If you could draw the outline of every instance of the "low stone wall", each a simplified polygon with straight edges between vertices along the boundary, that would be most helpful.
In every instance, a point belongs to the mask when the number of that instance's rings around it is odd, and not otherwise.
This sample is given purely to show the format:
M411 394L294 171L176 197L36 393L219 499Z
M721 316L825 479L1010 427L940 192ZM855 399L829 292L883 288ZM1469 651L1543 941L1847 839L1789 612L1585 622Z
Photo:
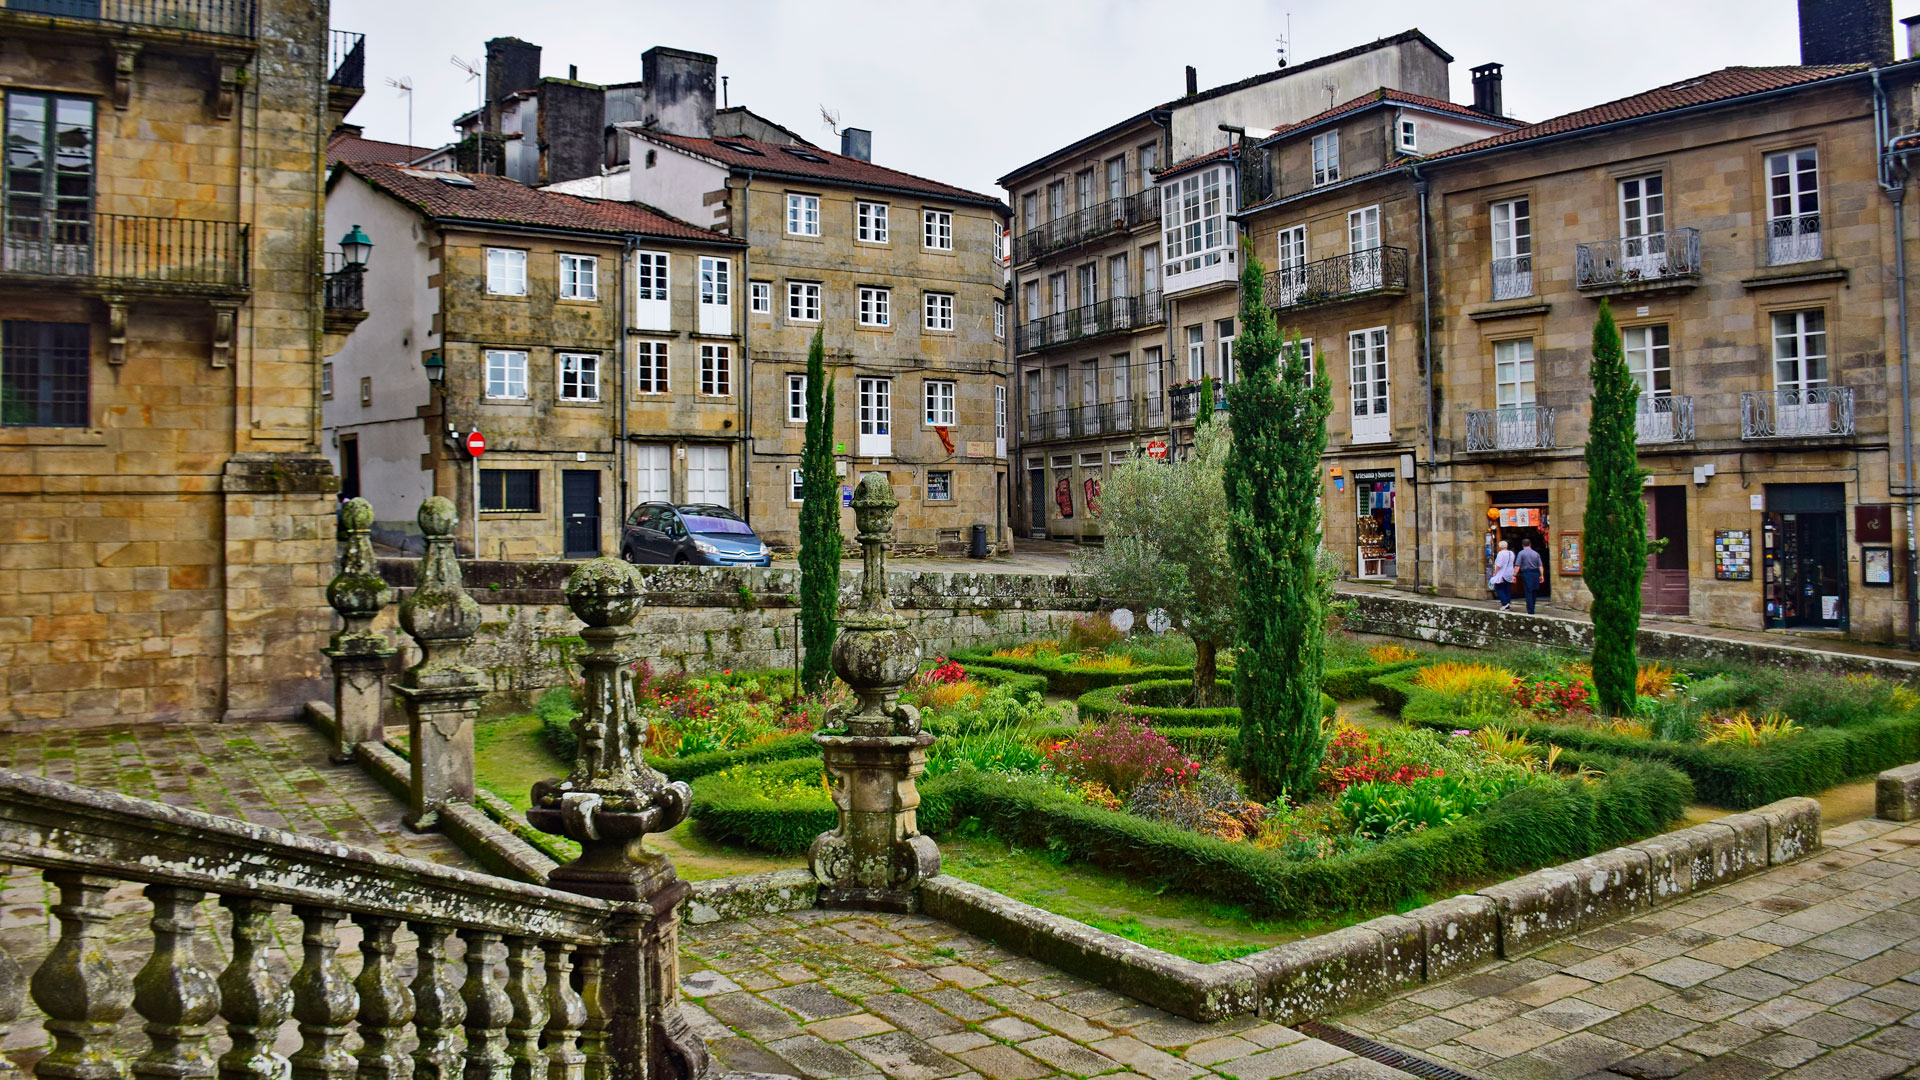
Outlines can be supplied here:
M1432 601L1418 597L1365 590L1343 591L1342 596L1357 605L1345 624L1352 632L1407 638L1454 647L1536 647L1571 653L1590 654L1593 648L1593 627L1589 622L1543 615L1530 615ZM1798 646L1788 641L1760 642L1714 637L1711 628L1703 627L1698 635L1642 628L1638 638L1641 658L1696 662L1736 662L1754 665L1842 673L1868 673L1905 681L1920 676L1920 662L1851 655Z
M647 590L645 606L633 625L641 632L638 650L657 671L705 671L791 667L795 660L798 570L657 565L643 568ZM913 570L887 574L893 605L919 635L928 656L1010 639L1038 637L1063 631L1066 624L1099 606L1078 576ZM561 589L576 563L463 561L464 586L481 605L483 622L468 656L490 676L495 692L527 692L568 683L574 676L579 624L565 604ZM396 589L395 601L375 625L392 633L403 649L393 662L395 672L418 660L417 647L397 629L397 602L413 584L417 560L390 558L380 560L381 573ZM840 589L843 604L856 603L861 574L855 569L842 569Z

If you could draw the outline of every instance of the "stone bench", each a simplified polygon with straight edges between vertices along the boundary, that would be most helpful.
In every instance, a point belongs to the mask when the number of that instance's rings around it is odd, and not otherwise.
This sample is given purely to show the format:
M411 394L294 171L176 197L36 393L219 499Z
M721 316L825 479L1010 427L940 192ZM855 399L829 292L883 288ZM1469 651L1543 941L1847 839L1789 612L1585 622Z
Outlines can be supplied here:
M1876 781L1875 816L1883 820L1905 822L1920 818L1920 762L1888 770L1879 774Z

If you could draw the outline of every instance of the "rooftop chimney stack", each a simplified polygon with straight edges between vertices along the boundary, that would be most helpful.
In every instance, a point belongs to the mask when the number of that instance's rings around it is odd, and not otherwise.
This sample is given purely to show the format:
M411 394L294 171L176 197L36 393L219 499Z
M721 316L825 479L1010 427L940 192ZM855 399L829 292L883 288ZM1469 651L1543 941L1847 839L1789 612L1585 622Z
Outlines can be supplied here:
M710 55L656 45L642 54L642 119L645 126L669 134L700 138L711 138L715 131L717 58Z
M569 72L568 77L569 81L578 81L578 70L577 65L570 64L568 70Z
M1196 96L1198 91L1197 68L1190 65L1185 67L1186 96Z
M1503 65L1499 63L1488 63L1471 68L1474 101L1472 107L1476 112L1495 117L1503 116L1502 71Z
M1798 0L1801 45L1801 64L1806 65L1868 64L1881 65L1893 63L1892 0Z
M871 161L871 131L867 129L849 127L842 130L841 137L841 152L843 156L863 161Z
M1920 14L1901 20L1906 29L1907 59L1920 59Z
M481 125L485 131L498 131L498 103L509 95L537 87L541 76L541 47L513 37L502 37L489 40L486 44L486 97L488 112Z

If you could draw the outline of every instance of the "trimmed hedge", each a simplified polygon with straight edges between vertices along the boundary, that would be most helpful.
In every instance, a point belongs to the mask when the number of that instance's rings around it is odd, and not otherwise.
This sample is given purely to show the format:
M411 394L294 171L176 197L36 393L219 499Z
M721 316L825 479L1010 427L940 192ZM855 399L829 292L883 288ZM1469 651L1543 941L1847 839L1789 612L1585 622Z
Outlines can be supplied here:
M1164 735L1171 729L1232 727L1236 732L1241 719L1239 707L1233 705L1203 708L1155 703L1184 701L1192 692L1191 678L1183 679L1160 679L1092 690L1080 696L1076 702L1082 722L1097 723L1111 716L1122 713L1149 722ZM1231 700L1234 686L1230 680L1216 680L1216 692L1222 700ZM1323 716L1331 718L1337 710L1337 701L1323 693L1321 699ZM1122 703L1123 693L1129 700Z
M1611 768L1603 779L1591 783L1564 777L1517 791L1474 818L1328 859L1296 861L1246 843L1232 843L1119 812L1090 807L1040 783L961 770L922 785L921 828L937 834L971 822L1015 844L1047 849L1074 861L1090 863L1187 891L1244 905L1259 915L1283 918L1318 918L1393 907L1413 894L1437 895L1498 872L1519 871L1579 857L1651 835L1681 818L1692 787L1683 774L1662 764L1591 757L1587 763ZM813 836L834 826L834 812L824 791L782 800L766 792L819 766L785 763L708 783L696 791L693 814L706 833L785 853L803 852Z
M971 674L990 669L1043 677L1052 693L1077 696L1095 688L1108 687L1149 680L1184 678L1191 682L1192 666L1154 665L1109 670L1080 668L1058 659L1018 658L991 655L991 651L960 651L949 654L949 659L959 662Z
M809 734L803 732L781 736L743 748L670 758L647 755L648 764L672 780L689 780L739 766L781 761L817 754L818 748Z
M1370 696L1372 679L1383 675L1416 669L1431 662L1431 658L1417 658L1408 660L1327 669L1322 676L1322 689L1325 694L1342 701Z
M1690 776L1700 800L1740 811L1788 797L1816 794L1851 779L1920 759L1920 715L1908 714L1842 727L1810 727L1789 738L1758 747L1730 744L1710 745L1634 737L1572 725L1525 722L1501 725L1530 739L1576 750L1669 764ZM1374 679L1375 697L1388 709L1396 709L1405 722L1440 730L1476 726L1454 713L1450 699L1413 684L1411 674L1394 674Z
M967 676L974 681L996 687L1007 687L1017 692L1034 692L1044 696L1049 691L1049 680L1044 675L1028 674L987 666L966 667Z

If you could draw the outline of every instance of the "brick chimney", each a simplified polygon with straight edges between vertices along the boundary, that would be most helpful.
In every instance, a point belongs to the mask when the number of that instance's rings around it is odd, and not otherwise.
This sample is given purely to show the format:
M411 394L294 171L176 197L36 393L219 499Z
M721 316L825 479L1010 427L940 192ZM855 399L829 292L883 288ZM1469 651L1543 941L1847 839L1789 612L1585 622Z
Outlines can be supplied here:
M1901 21L1906 30L1907 59L1920 59L1920 15L1907 17Z
M690 137L709 138L713 136L716 110L716 76L717 60L715 56L656 45L642 54L642 118L645 126L667 133Z
M1862 63L1880 65L1892 63L1894 57L1891 0L1798 0L1801 45L1801 64L1822 65Z
M871 130L850 127L841 130L842 141L841 152L843 156L871 162Z
M1185 67L1186 96L1196 96L1198 91L1197 68L1190 65Z
M483 120L482 128L489 132L498 131L498 103L509 95L536 87L541 77L541 47L513 37L502 37L489 40L486 44L486 94L488 114Z
M1488 63L1471 68L1474 101L1472 108L1477 112L1496 117L1503 116L1502 71L1503 65L1499 63Z

